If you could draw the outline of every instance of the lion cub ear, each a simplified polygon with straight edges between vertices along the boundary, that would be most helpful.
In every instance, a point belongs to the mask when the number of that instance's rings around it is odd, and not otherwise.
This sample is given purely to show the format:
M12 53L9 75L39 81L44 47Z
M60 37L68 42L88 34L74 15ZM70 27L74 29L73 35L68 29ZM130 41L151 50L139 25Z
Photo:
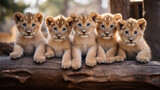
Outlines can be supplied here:
M69 20L73 21L71 22L76 22L78 19L78 15L74 13L71 13L69 17L67 18L73 18Z
M118 30L121 30L124 25L125 25L126 21L122 19L119 19L116 23L116 28L117 26Z
M15 21L16 25L20 20L21 22L21 18L23 17L23 14L19 12L16 12L13 17Z
M141 29L143 31L144 31L147 24L146 20L143 18L142 19L138 19L137 23Z
M117 20L122 19L122 16L119 12L118 14L114 14L113 19L117 21Z
M54 21L53 17L50 17L50 16L46 18L46 24L48 28L49 26L54 24L55 20Z
M38 20L41 25L43 21L43 17L44 17L42 13L38 12L40 13L36 13L35 16Z
M66 20L68 26L72 26L73 22L75 21L74 18L70 17L69 16Z
M101 18L102 17L98 14L99 13L93 12L89 14L89 18L95 22L99 22Z

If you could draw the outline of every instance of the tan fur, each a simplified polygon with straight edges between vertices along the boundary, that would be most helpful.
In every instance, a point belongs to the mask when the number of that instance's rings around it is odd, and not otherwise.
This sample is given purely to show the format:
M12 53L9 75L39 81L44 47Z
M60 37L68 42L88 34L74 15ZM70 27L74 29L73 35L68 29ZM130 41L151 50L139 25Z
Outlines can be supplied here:
M101 15L101 19L97 26L97 30L96 28L98 34L97 37L98 50L98 54L96 58L98 63L111 63L115 62L115 57L117 50L117 29L115 25L116 25L116 22L117 20L122 18L121 14L117 14L113 15L108 13L103 14Z
M70 68L71 64L71 44L69 39L69 35L71 31L71 25L70 27L69 22L70 18L67 19L63 16L60 15L54 18L50 17L48 17L46 19L46 24L48 29L49 37L47 41L47 50L45 54L45 55L47 58L56 57L62 57L62 63L61 67L65 69Z
M73 40L72 53L72 58L73 56L72 63L72 68L75 69L75 70L80 68L82 63L82 55L86 55L86 65L89 66L93 67L94 66L97 64L96 60L95 56L96 57L97 46L96 45L96 37L94 31L96 28L96 22L97 22L99 18L97 13L94 12L89 14L85 13L81 13L77 15L78 14L71 14L70 16L73 20L72 25L74 29L75 32ZM88 23L88 27L87 25Z
M119 29L119 34L121 39L119 41L119 46L118 55L116 57L116 61L124 61L124 59L134 59L136 56L136 58L138 61L139 62L143 62L145 63L150 61L151 57L151 52L150 48L147 44L143 37L146 25L147 24L145 19L140 19L136 20L131 18L127 20L126 21L121 19L122 20L118 20L117 24L116 24Z
M45 55L44 57L45 49L45 43L43 39L42 38L41 31L40 33L41 26L43 19L43 14L39 13L33 14L34 13L29 13L29 12L24 14L17 12L16 14L15 12L14 19L17 26L17 28L19 32L19 35L18 33L16 41L15 43L13 52L10 54L10 58L13 59L19 58L20 57L24 54L26 55L30 55L34 53L34 61L38 63L41 63L45 61ZM35 50L35 54L34 52Z

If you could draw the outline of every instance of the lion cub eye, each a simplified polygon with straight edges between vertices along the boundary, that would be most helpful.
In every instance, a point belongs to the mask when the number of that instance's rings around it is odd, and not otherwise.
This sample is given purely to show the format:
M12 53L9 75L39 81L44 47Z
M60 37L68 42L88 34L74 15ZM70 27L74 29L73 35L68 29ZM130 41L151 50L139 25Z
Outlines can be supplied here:
M33 27L37 24L32 24L32 28Z
M63 31L67 30L65 29L67 28L63 28Z
M25 22L24 24L23 22L23 26L26 26Z
M80 22L78 25L79 26L81 26Z
M105 26L103 25L100 26L103 28L105 28Z
M115 25L111 25L110 28L113 28L114 26Z
M129 32L127 31L124 32L127 34L129 34Z
M139 31L135 31L134 34L137 34L138 32Z
M87 26L90 26L90 23L87 23Z
M54 30L57 31L57 28L55 27L54 26Z

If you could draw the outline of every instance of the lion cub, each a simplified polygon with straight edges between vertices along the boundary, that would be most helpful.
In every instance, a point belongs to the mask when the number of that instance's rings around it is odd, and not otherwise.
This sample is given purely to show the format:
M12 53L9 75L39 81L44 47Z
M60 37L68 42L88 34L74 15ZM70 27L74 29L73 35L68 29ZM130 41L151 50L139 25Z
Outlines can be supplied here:
M115 57L117 50L117 29L115 25L116 25L116 21L120 19L122 19L122 15L121 14L117 14L113 15L109 13L106 13L101 15L101 19L99 23L98 24L96 29L98 34L97 37L98 50L98 54L96 58L98 63L113 63L115 61Z
M50 17L48 17L46 19L46 24L48 29L49 37L47 41L47 50L45 54L46 58L57 57L62 57L62 62L61 67L65 69L70 68L71 64L71 44L69 39L69 35L72 28L71 27L69 23L70 18L66 18L63 16L60 15L54 18Z
M45 51L45 42L42 37L40 29L41 29L41 25L43 20L43 15L42 13L38 13L34 14L29 12L24 14L23 14L19 12L17 12L16 14L15 12L14 18L17 28L19 32L18 36L17 37L16 41L14 45L14 49L13 51L10 55L11 60L12 59L15 59L20 57L24 54L29 55L34 53L34 61L38 63L40 63L44 62L46 58L45 57L44 55ZM34 52L35 50L35 54Z
M91 66L91 67L96 65L97 64L96 57L96 53L97 49L96 40L95 32L96 26L99 16L97 13L93 12L89 14L85 12L83 13L81 13L77 15L78 14L71 14L70 16L73 20L72 25L75 32L73 40L72 53L72 58L73 56L72 63L72 68L75 69L75 70L80 68L82 63L82 55L86 55L86 65Z
M147 24L145 19L140 19L136 20L131 18L127 20L126 21L121 19L117 21L117 23L116 24L119 30L120 39L119 42L119 46L118 55L116 57L116 61L124 61L124 59L134 59L136 56L136 58L138 61L139 62L143 62L145 63L150 61L151 57L151 52L150 48L147 44L143 37L146 25Z

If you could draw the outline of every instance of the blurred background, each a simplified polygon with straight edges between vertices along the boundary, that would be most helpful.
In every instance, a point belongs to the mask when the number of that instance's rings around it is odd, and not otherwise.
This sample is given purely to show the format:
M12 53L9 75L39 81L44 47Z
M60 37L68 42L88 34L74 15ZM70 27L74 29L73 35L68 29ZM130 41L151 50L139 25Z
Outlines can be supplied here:
M152 50L153 56L153 58L159 59L160 57L160 38L159 36L160 32L160 28L159 24L160 20L160 0L0 0L0 42L14 42L16 37L16 28L15 24L13 20L13 14L16 12L20 12L24 13L27 12L31 12L35 13L38 12L42 12L46 18L46 16L52 16L54 17L60 14L64 15L65 17L69 16L70 13L78 13L86 11L89 12L96 12L100 14L105 13L113 13L113 14L117 13L121 13L123 17L123 19L127 19L131 17L137 19L141 18L145 18L146 19L148 24L146 28L145 34L145 38L150 46ZM44 23L42 26L42 31L46 33L46 28Z

